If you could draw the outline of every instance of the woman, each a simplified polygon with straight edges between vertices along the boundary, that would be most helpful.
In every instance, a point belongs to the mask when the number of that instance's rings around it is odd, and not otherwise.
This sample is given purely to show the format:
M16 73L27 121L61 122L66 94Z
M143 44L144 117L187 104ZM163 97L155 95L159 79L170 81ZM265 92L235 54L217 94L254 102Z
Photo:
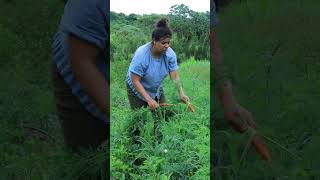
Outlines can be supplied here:
M256 123L251 113L246 109L240 105L239 105L234 96L232 90L232 82L228 79L225 66L222 59L222 53L218 43L216 29L216 25L218 21L216 14L215 3L214 1L211 1L210 16L211 16L210 33L211 52L213 59L213 64L214 68L213 72L214 78L214 82L219 89L214 89L218 91L221 103L223 107L224 114L225 120L229 123L232 128L240 133L250 132L255 133L252 142L252 144L263 159L267 161L271 161L271 155L263 141L261 137L255 132ZM212 133L212 138L214 135Z
M178 86L178 92L180 99L184 102L188 102L189 98L185 95L183 90L181 84L178 73L178 68L176 55L174 51L170 48L170 41L172 36L172 32L168 25L168 20L162 17L157 23L155 28L152 33L152 41L146 44L139 47L136 51L132 59L130 66L128 70L126 81L127 83L128 97L131 108L134 109L144 107L149 107L153 112L159 105L159 103L165 103L165 98L162 87L162 82L165 77L169 74L171 78Z
M107 43L108 35L109 4L107 1L95 0L68 0L65 6L58 30L54 37L54 41L52 45L53 51L53 68L52 72L53 78L54 92L58 114L61 124L66 145L72 152L79 153L81 149L96 148L104 142L108 142L109 134L109 59Z

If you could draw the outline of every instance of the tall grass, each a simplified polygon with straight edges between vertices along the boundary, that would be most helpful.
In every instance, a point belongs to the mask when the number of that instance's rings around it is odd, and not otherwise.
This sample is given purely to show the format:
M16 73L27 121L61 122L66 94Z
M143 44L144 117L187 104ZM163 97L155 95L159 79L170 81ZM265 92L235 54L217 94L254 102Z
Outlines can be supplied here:
M119 76L111 76L112 80L111 92L118 92L116 93L111 93L112 105L111 113L112 115L111 138L111 167L112 177L116 179L132 178L135 179L191 179L208 179L210 174L209 169L209 144L210 140L209 131L209 102L210 92L209 65L208 61L197 61L190 59L181 64L179 72L185 92L189 97L196 109L195 114L188 110L187 105L179 102L176 86L167 78L164 84L164 90L167 101L177 105L173 107L159 108L159 116L153 116L148 108L137 111L131 111L128 103L125 85L125 76L129 63L118 65L122 62L113 62L112 67L122 67L117 69L112 69L111 75L116 72ZM131 141L130 130L135 128L140 129L141 133L139 140L142 146L136 147ZM135 166L133 162L137 158L145 158L144 163L140 166ZM154 123L158 123L157 133L162 135L161 142L154 133ZM170 113L175 115L168 119L166 118Z

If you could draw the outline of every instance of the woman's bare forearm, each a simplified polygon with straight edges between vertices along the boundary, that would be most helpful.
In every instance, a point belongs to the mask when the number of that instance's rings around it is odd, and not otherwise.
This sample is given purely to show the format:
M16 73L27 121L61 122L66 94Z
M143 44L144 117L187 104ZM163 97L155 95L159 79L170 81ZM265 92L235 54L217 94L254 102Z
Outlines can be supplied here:
M222 53L218 43L217 34L215 28L212 28L210 34L211 50L211 54L213 58L214 75L218 77L214 77L219 80L221 83L222 84L225 82L229 81L227 77L226 76L226 68L223 62Z
M219 88L218 92L219 94L220 99L222 103L225 114L228 117L232 117L232 114L236 111L237 107L236 108L237 104L236 101L233 95L231 81L227 78L226 69L222 59L222 54L221 50L219 46L216 31L214 27L213 29L212 27L210 36L211 40L211 53L213 58L214 68L213 67L214 72L213 72L215 77L214 78Z
M142 85L140 81L140 77L136 75L132 74L131 75L132 82L134 86L137 91L147 102L151 100L152 100L152 99L148 93L147 92Z
M82 89L89 95L98 106L101 111L107 113L108 116L110 112L110 104L109 99L110 101L109 88L109 82L103 76L98 69L95 62L98 54L100 52L98 48L83 41L71 35L69 40L70 46L70 63L72 71L80 84Z
M78 80L85 92L87 92L90 97L96 102L102 112L107 112L105 113L109 114L109 84L96 67L94 63L86 62L88 63L77 64L73 64L72 67L73 70L76 78Z
M180 79L177 71L172 71L174 72L170 72L170 77L177 86L178 90L179 95L180 94L184 94L184 93Z
M216 66L216 64L220 64L224 63L222 61L222 57L221 50L218 44L217 34L215 28L212 28L210 32L211 51L211 53L213 56L213 61Z

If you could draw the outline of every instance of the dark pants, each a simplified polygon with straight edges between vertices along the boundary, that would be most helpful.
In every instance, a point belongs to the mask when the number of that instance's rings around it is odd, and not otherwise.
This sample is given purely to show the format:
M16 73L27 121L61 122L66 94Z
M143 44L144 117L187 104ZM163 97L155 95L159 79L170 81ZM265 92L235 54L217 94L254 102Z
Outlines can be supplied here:
M62 129L66 144L72 151L77 151L81 148L87 148L91 147L95 148L108 139L109 125L107 125L101 120L97 119L88 112L83 106L80 102L78 98L73 95L70 88L65 82L62 77L58 72L56 67L54 63L53 68L53 77L54 93L55 97L58 116L61 121Z
M81 149L88 149L90 148L95 149L104 142L109 142L109 135L110 125L105 124L103 121L96 118L89 113L83 106L80 102L78 98L73 95L70 88L59 73L55 64L53 62L52 71L52 76L57 113L61 123L64 139L67 146L72 152L79 153Z

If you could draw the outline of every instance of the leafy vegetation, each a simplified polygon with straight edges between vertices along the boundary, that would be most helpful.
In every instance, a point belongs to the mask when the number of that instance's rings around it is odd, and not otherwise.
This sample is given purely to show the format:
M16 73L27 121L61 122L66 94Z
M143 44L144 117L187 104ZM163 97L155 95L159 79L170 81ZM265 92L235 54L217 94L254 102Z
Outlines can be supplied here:
M168 102L177 105L173 107L162 107L158 110L159 116L153 116L148 108L137 111L131 111L127 99L125 83L124 84L125 70L120 82L113 79L119 72L114 69L111 75L112 81L111 92L118 92L111 94L111 101L112 105L111 114L112 118L111 135L111 169L112 177L120 179L128 178L139 179L158 179L166 177L172 179L186 178L205 179L210 176L209 167L209 144L210 140L209 131L209 103L203 104L203 102L209 102L208 98L210 93L209 80L209 63L205 61L188 60L180 65L180 72L186 93L190 98L196 109L196 113L192 113L188 108L186 104L181 104L178 99L177 90L175 85L167 79L164 86L164 91ZM138 129L142 132L139 139L143 145L135 147L130 133L134 129ZM162 140L156 139L154 142L154 123L158 124L158 131L162 136ZM146 159L143 165L139 166L134 165L135 158L144 158ZM164 117L170 115L170 112L176 114L168 118ZM121 68L126 70L129 62Z
M148 108L135 111L131 111L127 97L127 92L125 82L125 77L133 54L138 47L151 40L151 32L156 21L164 15L153 14L149 15L136 15L132 14L128 16L111 12L111 122L111 178L117 179L208 179L210 175L210 141L209 130L210 64L207 60L209 59L209 43L208 39L209 25L208 13L201 13L195 12L183 5L177 5L172 7L170 12L167 16L174 33L172 47L178 56L180 64L179 72L185 93L189 96L197 112L192 113L187 106L179 101L176 86L167 78L164 84L164 90L167 101L176 105L169 107L160 107L154 116ZM141 133L138 139L140 146L133 142L132 132L138 129ZM136 164L137 159L141 161L140 166ZM158 127L154 132L154 125Z
M46 0L39 2L28 0L24 0L18 1L13 0L9 1L0 1L0 98L0 165L0 179L30 179L34 180L57 179L75 179L78 175L85 174L90 174L100 170L106 157L105 150L102 149L97 152L87 151L80 157L76 155L72 156L67 152L64 146L61 128L56 114L53 95L51 77L51 41L53 34L57 29L60 17L63 11L63 1L58 1Z
M182 4L171 7L169 14L165 15L154 14L142 15L131 14L127 16L122 13L111 12L110 17L111 25L111 54L110 52L111 61L120 61L124 60L129 61L138 46L146 42L151 40L151 34L157 20L161 17L165 16L169 19L171 28L174 32L174 36L172 39L172 43L171 47L175 50L179 62L190 57L195 57L195 59L209 59L209 12L204 13L202 12L196 12Z

